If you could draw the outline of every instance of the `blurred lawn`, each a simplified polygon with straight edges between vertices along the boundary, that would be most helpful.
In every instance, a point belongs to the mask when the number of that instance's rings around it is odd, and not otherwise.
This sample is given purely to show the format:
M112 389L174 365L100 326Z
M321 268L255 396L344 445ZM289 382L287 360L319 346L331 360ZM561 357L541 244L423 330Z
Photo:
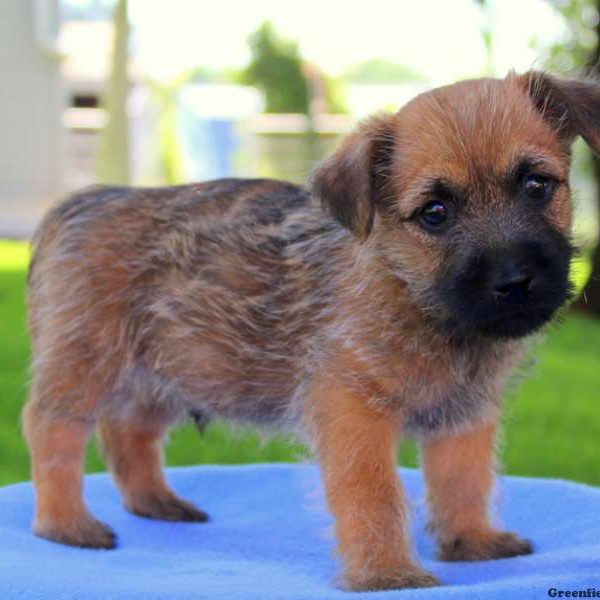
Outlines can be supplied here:
M503 461L505 473L565 478L600 485L600 372L598 359L600 351L600 323L569 314L564 323L552 328L546 341L536 352L539 359L514 397L508 400L506 412ZM20 432L19 415L26 396L29 349L27 333L24 295L28 252L26 244L0 240L0 485L29 478L28 454ZM239 463L298 460L305 454L301 446L280 437L265 441L253 432L246 430L232 431L223 425L211 425L201 437L191 425L173 432L167 453L167 462L171 465L207 463ZM90 449L87 465L88 471L102 470L104 466L95 446ZM401 462L405 465L416 465L416 451L411 443L401 449Z

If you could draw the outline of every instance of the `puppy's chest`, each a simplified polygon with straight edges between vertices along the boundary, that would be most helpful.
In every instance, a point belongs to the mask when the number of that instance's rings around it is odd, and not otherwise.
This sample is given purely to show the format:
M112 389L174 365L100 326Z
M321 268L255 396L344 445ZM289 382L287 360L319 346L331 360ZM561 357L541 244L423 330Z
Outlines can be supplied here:
M500 349L480 348L461 352L449 350L445 352L409 353L401 357L393 369L394 374L392 390L385 401L401 413L406 432L419 437L425 437L444 431L450 431L478 422L498 412L501 401L503 383L510 370L510 362Z

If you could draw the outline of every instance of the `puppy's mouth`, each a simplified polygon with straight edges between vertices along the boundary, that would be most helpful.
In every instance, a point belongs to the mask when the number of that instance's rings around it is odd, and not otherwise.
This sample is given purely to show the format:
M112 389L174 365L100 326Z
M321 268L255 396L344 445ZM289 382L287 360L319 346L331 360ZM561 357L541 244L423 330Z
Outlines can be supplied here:
M492 300L481 299L469 301L466 297L460 307L453 303L441 324L444 329L457 335L461 338L482 337L497 339L511 339L524 337L538 331L545 325L552 320L556 313L565 303L571 295L570 285L566 282L558 287L554 281L551 302L547 300L526 302L519 306L504 307L497 304Z
M553 245L533 244L529 242L507 252L483 255L473 253L464 260L458 262L440 278L435 290L440 310L438 322L442 327L462 338L481 337L496 339L520 338L536 332L549 322L573 294L569 278L569 271L572 248L564 237L558 244L555 237Z
M569 296L568 285L562 290L557 290L555 300L552 304L544 303L533 303L508 309L501 308L490 302L481 301L477 304L467 304L458 312L455 307L440 324L448 333L453 333L462 339L476 337L484 337L494 339L512 339L524 337L538 331L545 325L552 320L559 308L565 303Z
M541 305L507 311L499 311L497 315L492 315L487 319L481 319L474 329L487 337L501 339L510 339L523 337L537 332L553 318L563 302L552 306L548 305Z

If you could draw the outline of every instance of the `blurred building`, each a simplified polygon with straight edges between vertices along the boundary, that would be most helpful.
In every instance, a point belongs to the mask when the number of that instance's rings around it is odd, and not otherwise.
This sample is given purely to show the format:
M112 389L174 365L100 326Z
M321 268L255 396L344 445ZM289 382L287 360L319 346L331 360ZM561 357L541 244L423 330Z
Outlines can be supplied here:
M101 136L108 119L102 102L111 73L115 30L112 19L114 0L0 0L0 71L4 76L0 105L3 135L0 139L0 236L28 237L45 210L58 196L98 182ZM350 130L357 119L382 108L396 109L423 89L422 84L351 84L346 91L349 114L327 114L316 101L310 116L299 114L263 114L264 98L256 88L234 84L198 81L176 84L172 80L162 81L148 74L148 57L141 56L136 41L136 26L134 22L128 45L126 127L128 152L124 153L130 185L157 185L230 176L266 176L304 182L314 163L332 150L340 136ZM168 33L161 34L161 47L168 47Z
M0 56L0 72L2 76L2 89L0 96L0 226L2 233L18 236L29 233L31 220L39 214L40 206L47 205L48 199L59 195L63 188L63 141L61 119L64 103L60 72L60 56L57 45L58 29L58 0L1 0L0 5L0 38L2 45Z

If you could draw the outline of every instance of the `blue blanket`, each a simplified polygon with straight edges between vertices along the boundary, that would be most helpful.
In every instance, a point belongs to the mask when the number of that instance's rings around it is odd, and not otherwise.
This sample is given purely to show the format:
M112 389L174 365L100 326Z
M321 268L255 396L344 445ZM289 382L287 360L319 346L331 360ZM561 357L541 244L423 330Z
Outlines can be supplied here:
M600 489L559 481L506 477L501 480L498 508L505 526L533 540L538 551L531 556L476 563L442 563L435 559L435 542L423 531L426 520L422 479L418 471L402 469L402 476L413 504L415 545L423 563L448 585L442 588L357 594L350 594L334 587L334 577L340 569L333 554L334 542L317 469L309 465L258 465L241 467L209 466L168 470L171 483L182 496L195 501L213 518L208 524L167 523L134 517L122 508L120 498L108 475L97 475L86 477L86 498L95 515L113 526L119 537L119 547L109 552L66 547L34 537L30 532L34 496L31 483L18 484L0 489L0 599L167 599L296 599L300 600L372 597L377 599L394 598L548 598L548 590L583 590L594 587L600 596Z

